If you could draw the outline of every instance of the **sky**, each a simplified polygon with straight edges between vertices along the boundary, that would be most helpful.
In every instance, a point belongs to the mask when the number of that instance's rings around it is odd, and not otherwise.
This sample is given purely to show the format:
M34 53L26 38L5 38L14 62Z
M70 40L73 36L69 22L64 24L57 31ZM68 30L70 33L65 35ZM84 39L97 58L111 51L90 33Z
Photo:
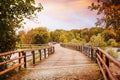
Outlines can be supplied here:
M88 7L91 3L97 1L95 0L35 0L37 4L38 3L41 3L44 9L40 12L37 14L37 18L36 18L32 20L26 19L23 21L27 23L25 25L24 23L24 28L22 28L26 31L27 31L33 28L40 27L45 27L49 30L62 29L69 30L74 29L78 29L89 28L95 26L96 18L99 17L95 12L89 10Z

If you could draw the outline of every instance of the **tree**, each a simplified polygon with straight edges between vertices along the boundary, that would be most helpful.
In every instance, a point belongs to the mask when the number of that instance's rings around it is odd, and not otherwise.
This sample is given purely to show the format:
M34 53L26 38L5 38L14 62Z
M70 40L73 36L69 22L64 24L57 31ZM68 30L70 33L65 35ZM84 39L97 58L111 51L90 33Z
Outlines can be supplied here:
M25 44L32 44L33 42L34 37L33 32L34 34L34 29L32 29L26 33L25 38L26 36L26 40Z
M92 35L98 35L98 34L103 32L104 29L101 27L93 27L89 29L89 36L92 37Z
M2 52L11 51L9 50L14 50L15 48L16 43L17 39L15 32L15 30L21 26L21 24L20 24L22 20L26 17L26 18L30 18L32 14L36 12L41 10L42 8L42 7L40 4L39 7L35 7L34 4L35 4L34 0L0 0L0 53ZM0 71L6 68L7 68L7 64L0 66ZM3 57L0 57L0 62L2 62L6 60L5 57L3 60ZM4 80L3 79L5 76L0 77L3 78L0 80Z
M52 32L51 33L51 37L53 42L60 42L60 38L61 32L63 30L56 30Z
M36 12L41 10L42 8L42 7L40 4L39 7L35 7L34 4L35 4L34 0L0 0L0 52L6 52L4 51L14 50L15 46L15 41L16 43L17 38L15 34L16 27L17 28L18 28L22 25L20 24L22 20L26 17L26 18L30 18L31 15Z
M102 47L106 46L106 42L105 44L104 39L101 35L101 34L96 35L98 36L94 35L90 38L90 42L92 46L97 46Z
M64 43L68 42L67 39L67 38L64 34L62 35L61 35L59 40L61 41L59 42L64 42Z
M103 16L100 20L99 18L98 21L96 24L101 25L101 24L105 24L105 27L108 28L113 28L117 34L119 34L120 32L119 33L120 29L120 15L119 17L120 13L120 0L98 0L98 3L97 4L93 3L92 2L91 6L88 7L92 10L97 10L97 14L100 15L98 14L103 14ZM119 35L117 35L118 39L117 37L117 41L119 41L120 43L120 36Z
M33 43L36 44L44 44L49 42L50 37L49 33L46 28L42 27L37 27L39 28L36 28L32 31L34 31L33 34Z
M19 31L18 36L20 40L19 39L20 43L21 44L25 44L26 42L26 35L25 31L21 30L23 31Z
M104 30L101 34L104 38L105 41L108 41L110 39L115 39L116 37L116 33L114 29L108 29L108 28Z
M118 45L115 39L109 39L107 43L109 44L107 45L114 47L118 46Z
M81 38L85 39L88 43L90 39L90 37L89 29L88 28L84 28L81 32Z
M111 27L115 29L120 28L119 26L120 24L120 15L119 17L120 13L120 0L107 0L101 1L103 0L97 0L100 2L98 4L92 3L91 6L88 7L92 10L97 10L98 11L97 14L104 14L104 17L100 20L102 20L102 22L106 24L106 27Z
M112 57L117 58L118 58L119 54L118 56L118 52L117 54L114 50L110 49L106 51L108 52L106 53L109 53Z
M72 43L77 43L75 44L80 43L80 41L76 39L72 39L71 42Z

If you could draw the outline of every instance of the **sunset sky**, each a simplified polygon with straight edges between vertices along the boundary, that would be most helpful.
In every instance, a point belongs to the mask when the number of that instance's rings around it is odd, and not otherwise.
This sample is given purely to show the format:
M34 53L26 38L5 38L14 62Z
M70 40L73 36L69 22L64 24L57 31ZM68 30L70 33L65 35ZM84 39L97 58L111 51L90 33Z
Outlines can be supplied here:
M38 14L38 18L34 19L36 20L31 20L25 19L26 25L25 23L24 27L25 25L24 30L28 31L29 30L32 28L38 27L41 26L48 28L48 30L63 29L67 30L74 29L82 29L87 27L90 28L88 27L93 27L95 22L96 22L96 18L98 17L95 12L90 11L88 8L88 6L93 2L97 0L34 0L37 2L35 3L40 3L42 4L44 9L40 12Z

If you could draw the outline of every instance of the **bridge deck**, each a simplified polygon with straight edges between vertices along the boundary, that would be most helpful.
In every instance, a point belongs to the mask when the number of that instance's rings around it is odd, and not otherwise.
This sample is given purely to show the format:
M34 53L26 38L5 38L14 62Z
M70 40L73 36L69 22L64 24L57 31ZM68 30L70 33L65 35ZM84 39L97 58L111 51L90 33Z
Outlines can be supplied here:
M100 71L97 65L98 64L93 63L87 56L83 54L78 51L73 50L65 48L59 46L59 44L58 44L56 45L55 46L55 53L48 58L44 60L40 63L38 63L34 66L27 68L27 70L17 74L17 75L12 76L14 77L9 78L9 80L18 80L18 76L20 79L21 80L98 80L100 77Z

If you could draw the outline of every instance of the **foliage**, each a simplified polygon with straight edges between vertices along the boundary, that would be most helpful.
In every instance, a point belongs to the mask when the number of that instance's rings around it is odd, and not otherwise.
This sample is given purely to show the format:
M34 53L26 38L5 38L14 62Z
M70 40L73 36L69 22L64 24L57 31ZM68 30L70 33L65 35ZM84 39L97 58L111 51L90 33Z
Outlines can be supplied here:
M26 35L25 31L21 30L23 31L19 31L18 36L20 40L20 44L25 44L26 42Z
M120 22L120 16L119 18L120 12L120 5L119 7L120 3L120 0L115 0L109 1L111 0L107 1L109 0L104 1L98 0L102 3L97 3L99 4L92 3L90 7L88 7L92 10L96 10L99 12L96 14L104 14L104 17L101 19L103 23L104 22L106 25L106 27L114 27L112 28L116 29L120 28L119 25L120 25L119 20Z
M118 55L114 50L110 49L106 52L108 53L115 58L118 58Z
M71 42L72 43L80 43L80 41L76 39L72 39Z
M104 39L99 33L97 36L93 35L90 39L90 42L92 46L97 46L102 47L106 46L106 42L105 44Z
M61 31L62 30L56 30L53 32L51 32L51 38L52 40L50 41L56 42L60 42L59 37L60 39Z
M119 36L120 30L120 15L119 17L120 13L120 0L103 0L105 1L101 0L98 0L98 3L97 4L93 3L92 3L90 7L89 5L89 9L93 10L97 10L97 13L98 15L101 14L104 16L100 19L99 18L96 24L99 25L105 24L106 29L107 28L111 28L114 29L117 35L117 39L116 39L119 43L120 41L120 34Z
M30 18L30 14L31 15L37 11L40 11L42 8L41 4L39 7L35 7L34 4L35 3L34 0L0 0L0 39L1 37L0 42L0 52L4 52L6 51L13 50L15 47L15 43L17 40L17 36L16 38L15 31L17 27L18 29L21 25L20 23L25 17Z
M26 34L24 31L20 31L18 35L20 39L20 44L44 44L48 43L50 39L50 35L47 29L43 27L39 27L37 28L29 30Z
M89 29L90 37L93 35L98 35L98 34L103 32L104 29L101 27L93 27Z
M34 35L33 38L33 43L36 44L44 44L49 42L50 36L46 28L42 27L37 27L39 28L35 28L33 34Z
M59 42L64 42L64 43L68 42L67 39L68 38L64 35L61 35L59 40L61 41Z
M105 41L108 41L110 39L115 39L116 37L116 35L115 30L111 29L106 29L100 34L103 36Z
M39 7L35 7L34 4L35 4L34 0L0 0L0 53L13 50L15 49L16 42L18 39L18 38L15 33L15 30L20 27L21 27L21 22L26 16L26 18L30 18L32 14L36 12L41 10L42 8L42 7L40 4ZM7 68L7 64L5 65L1 65L0 67L0 71ZM1 57L0 58L0 62L4 61L7 58L8 59L10 58L5 57L6 58ZM4 77L6 76L1 76ZM1 80L3 80L2 78Z
M87 44L86 40L81 38L79 42L79 44L83 45L87 45Z
M109 39L107 43L108 43L109 46L116 47L118 45L116 41L114 40L116 39Z
M26 39L25 38L25 43L23 44L31 44L33 41L33 36L34 38L33 32L34 34L34 29L32 29L26 33L25 37Z

